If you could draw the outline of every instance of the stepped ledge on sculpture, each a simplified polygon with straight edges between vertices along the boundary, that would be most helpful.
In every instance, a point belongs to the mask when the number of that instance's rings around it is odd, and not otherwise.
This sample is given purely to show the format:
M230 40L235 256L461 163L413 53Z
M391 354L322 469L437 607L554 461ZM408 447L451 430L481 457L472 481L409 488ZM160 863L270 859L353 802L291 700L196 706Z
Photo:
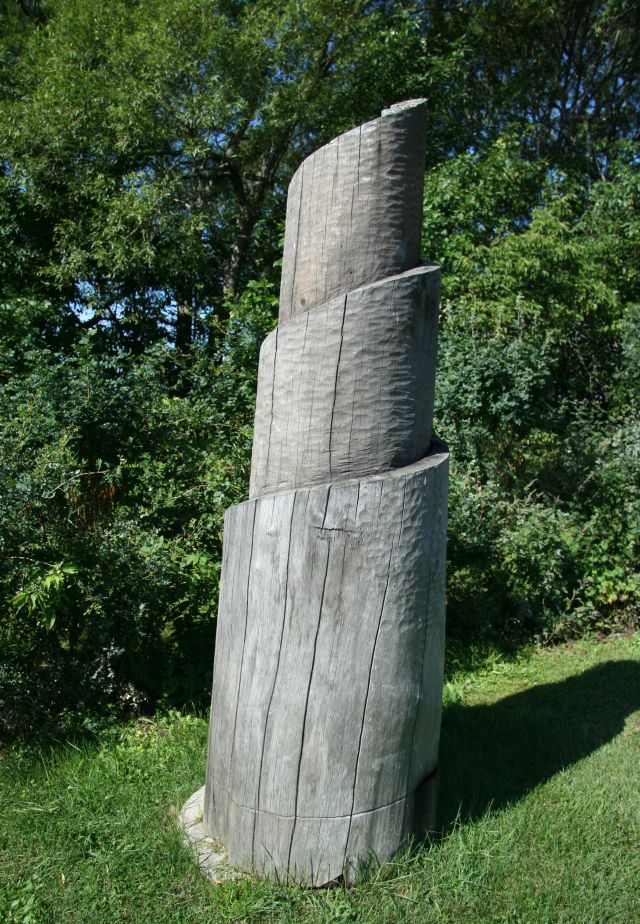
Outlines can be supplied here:
M224 851L227 864L262 875L319 886L342 878L350 883L360 867L390 859L411 837L433 827L443 679L448 452L432 433L440 269L420 262L426 123L426 102L420 99L393 106L376 119L338 137L303 161L289 187L278 327L266 339L261 349L249 500L226 511L206 783L183 809L183 823L203 866L213 867ZM220 855L211 850L212 838L221 844Z

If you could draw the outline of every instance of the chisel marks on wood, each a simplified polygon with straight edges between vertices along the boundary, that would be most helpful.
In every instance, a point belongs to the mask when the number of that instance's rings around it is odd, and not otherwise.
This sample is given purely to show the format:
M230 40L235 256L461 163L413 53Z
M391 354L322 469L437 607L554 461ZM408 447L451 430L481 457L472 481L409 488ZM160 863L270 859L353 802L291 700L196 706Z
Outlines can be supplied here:
M426 266L354 291L317 307L314 311L296 319L269 335L262 346L256 407L250 493L252 497L314 484L351 479L404 466L420 459L429 451L432 434L439 282L439 268ZM274 357L277 339L277 363Z
M385 110L381 117L343 134L308 157L293 177L288 195L279 315L280 324L356 287L415 267L419 260L422 223L422 189L425 165L426 107L420 99L407 108Z

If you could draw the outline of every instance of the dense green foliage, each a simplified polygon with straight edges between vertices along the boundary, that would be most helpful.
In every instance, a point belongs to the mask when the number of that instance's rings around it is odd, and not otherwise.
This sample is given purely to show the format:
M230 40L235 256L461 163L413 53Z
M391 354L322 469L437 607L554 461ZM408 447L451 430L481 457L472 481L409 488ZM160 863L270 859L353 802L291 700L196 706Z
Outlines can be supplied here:
M399 98L427 95L431 106L423 254L444 267L436 426L452 447L448 611L451 636L517 643L532 638L551 640L637 621L640 526L640 182L634 146L640 124L640 27L631 0L493 0L460 4L443 0L113 0L1 0L0 19L0 731L11 734L94 724L100 715L206 700L214 634L223 510L246 494L258 347L275 320L279 246L288 178L306 153Z
M508 142L499 139L483 158L468 155L446 163L428 178L424 245L443 263L444 281L436 420L452 448L449 608L451 628L474 632L490 626L508 639L521 635L557 639L593 626L601 628L636 619L640 585L637 564L640 548L640 374L638 347L640 332L640 173L621 157L610 179L586 187L563 175L544 179L537 203L523 228L508 228L521 207L518 197L531 181L532 166L516 158ZM488 213L502 194L511 197L506 217Z
M103 924L114 920L142 924L339 924L601 924L633 924L640 916L637 792L640 780L640 635L604 643L581 642L509 661L497 659L474 673L453 671L445 688L441 746L440 825L437 837L378 869L374 866L351 888L313 889L249 878L211 885L183 848L173 819L176 810L203 781L208 723L203 717L173 713L107 730L95 742L47 750L15 749L0 765L0 783L5 799L0 819L0 919L7 924Z
M138 354L105 347L100 328L79 333L65 350L49 340L50 308L21 300L0 308L0 343L7 371L0 398L1 476L4 490L0 496L2 574L0 584L3 597L1 691L3 722L25 730L54 721L60 709L73 709L68 719L94 714L110 703L121 708L144 707L147 702L202 701L211 666L224 508L242 499L248 477L257 352L260 341L272 324L271 299L264 286L254 285L231 311L222 357L185 356L157 344Z

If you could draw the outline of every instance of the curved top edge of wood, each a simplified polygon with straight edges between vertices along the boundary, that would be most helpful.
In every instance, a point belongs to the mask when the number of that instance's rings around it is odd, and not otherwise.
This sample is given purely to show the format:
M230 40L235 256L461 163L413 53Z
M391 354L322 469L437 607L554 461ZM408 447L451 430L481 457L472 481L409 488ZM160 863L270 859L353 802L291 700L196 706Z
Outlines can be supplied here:
M280 321L304 313L330 299L360 286L415 267L419 264L422 229L422 203L426 148L427 118L426 102L421 99L401 102L384 110L378 118L355 127L333 139L309 155L294 173L288 191L279 308Z
M248 504L272 498L284 494L316 490L324 488L348 486L354 484L374 483L383 480L394 480L420 473L422 471L437 467L448 460L450 455L448 446L437 437L433 435L428 454L421 459L409 465L397 468L382 470L373 474L359 477L343 478L335 478L329 481L279 490L257 495L227 509L230 510Z
M379 279L356 286L347 292L332 296L319 304L313 306L314 310L319 309L333 302L342 303L346 297L347 299L359 293L385 286L391 286L406 279L431 274L438 276L442 270L439 264L423 261L419 266ZM277 326L267 334L266 339L276 336L277 330L293 322L303 323L304 315L293 315L279 320Z
M348 297L354 293L388 284L392 284L405 278L431 273L439 273L441 270L441 265L427 261L423 261L418 266L375 280L358 285L344 294Z
M299 165L294 173L290 182L289 189L293 186L299 174L303 172L305 165L314 160L324 150L340 144L347 138L355 136L367 129L373 127L383 119L399 115L409 110L423 108L426 113L427 101L424 97L411 100L399 102L381 110L380 116L352 128L336 136L328 142L309 154Z
M428 100L425 98L416 98L411 100L401 101L393 104L389 107L385 108L381 111L381 116L384 117L402 111L423 106L421 107L426 107Z

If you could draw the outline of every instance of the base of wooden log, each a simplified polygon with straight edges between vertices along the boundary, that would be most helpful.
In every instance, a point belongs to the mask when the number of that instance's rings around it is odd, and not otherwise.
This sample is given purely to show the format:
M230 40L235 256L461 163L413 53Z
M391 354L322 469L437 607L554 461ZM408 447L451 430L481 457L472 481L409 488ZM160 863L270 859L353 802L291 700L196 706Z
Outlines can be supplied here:
M205 825L204 818L205 786L203 785L185 802L178 816L178 826L182 832L185 845L193 851L196 862L205 876L215 883L248 877L246 872L230 865L224 843L210 834ZM407 840L408 845L412 839L417 843L437 828L438 773L436 769L418 788L415 794L413 819L415 828ZM315 882L311 884L318 889L342 883L352 884L357 873L362 871L366 865L363 861L359 868L345 869L339 877L328 882ZM370 859L371 864L378 865L378 858L372 855Z
M362 479L303 488L253 499L227 510L204 809L205 830L224 843L230 864L275 879L319 886L341 878L350 883L359 868L391 859L412 838L435 826L435 770L438 754L444 650L444 597L448 454L440 443L431 454L413 465Z

